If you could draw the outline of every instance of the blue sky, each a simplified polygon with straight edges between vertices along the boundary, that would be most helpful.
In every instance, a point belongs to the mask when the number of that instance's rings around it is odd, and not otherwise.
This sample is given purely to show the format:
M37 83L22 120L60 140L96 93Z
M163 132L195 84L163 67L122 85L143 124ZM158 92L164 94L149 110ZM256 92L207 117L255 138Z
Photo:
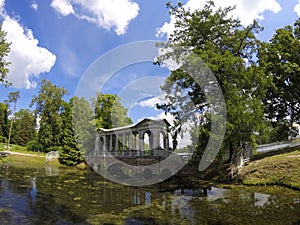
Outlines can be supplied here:
M172 30L172 20L167 10L165 1L157 0L50 0L5 0L0 0L1 17L3 28L7 33L8 42L12 42L11 51L7 60L11 62L9 80L13 81L14 86L9 88L0 87L0 101L4 100L9 92L19 90L21 95L17 109L28 108L32 96L37 94L39 88L38 84L44 78L59 86L63 87L68 90L69 96L73 96L81 78L92 63L100 57L118 46L137 41L150 40L164 41ZM277 28L294 23L300 13L300 0L237 0L227 1L215 0L217 6L237 5L233 15L240 18L243 24L247 25L255 18L266 28L259 36L260 39L269 40ZM108 92L117 93L135 79L150 76L167 76L168 72L164 68L160 69L156 68L149 63L135 65L116 72L116 76L111 78L103 90ZM192 9L201 8L205 1L199 0L181 1ZM139 110L131 110L132 116L136 122L142 116ZM143 98L150 104L148 106L153 106L153 102L148 100L161 93L157 92ZM138 106L146 108L147 104ZM144 114L149 116L145 110Z

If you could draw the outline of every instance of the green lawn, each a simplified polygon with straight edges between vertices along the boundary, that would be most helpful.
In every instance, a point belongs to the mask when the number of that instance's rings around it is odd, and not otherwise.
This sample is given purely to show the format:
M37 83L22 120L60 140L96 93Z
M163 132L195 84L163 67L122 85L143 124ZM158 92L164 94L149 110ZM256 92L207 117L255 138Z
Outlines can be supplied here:
M10 149L11 147L10 151L18 152L22 153L31 154L38 155L38 153L37 152L29 151L26 149L27 148L22 146L10 144ZM8 150L4 147L6 147L6 143L0 143L0 151ZM40 153L40 155L44 156L47 154L43 153Z
M248 185L280 185L300 190L300 150L296 150L291 152L272 156L257 160L252 162L244 168L242 172L239 176L239 179L241 179L243 184Z

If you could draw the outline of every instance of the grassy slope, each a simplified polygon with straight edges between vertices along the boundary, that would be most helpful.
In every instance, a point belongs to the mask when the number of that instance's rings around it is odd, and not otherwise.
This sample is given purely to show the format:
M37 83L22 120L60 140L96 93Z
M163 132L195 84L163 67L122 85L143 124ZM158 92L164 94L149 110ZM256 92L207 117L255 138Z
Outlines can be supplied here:
M300 149L295 151L291 152L268 157L258 160L252 162L244 168L243 172L239 175L239 179L241 179L243 184L250 185L280 185L292 188L299 189L300 191Z
M41 157L47 155L44 153L40 153L40 155L36 152L29 151L24 147L16 145L10 145L11 149L10 150L14 152L16 152L34 155L36 156L15 155L12 154L7 157L1 158L0 162L14 164L14 166L24 167L28 166L29 167L40 167L45 165L46 163L45 157ZM52 161L47 164L55 165L59 166L59 164L58 160L50 160ZM0 151L2 151L6 148L4 148L5 144L4 143L0 143Z

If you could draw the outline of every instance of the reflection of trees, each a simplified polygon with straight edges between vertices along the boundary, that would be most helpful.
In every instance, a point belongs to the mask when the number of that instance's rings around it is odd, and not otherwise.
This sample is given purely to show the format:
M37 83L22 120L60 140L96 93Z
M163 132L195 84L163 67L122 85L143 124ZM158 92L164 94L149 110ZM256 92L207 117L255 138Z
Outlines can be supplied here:
M38 224L42 224L81 223L85 221L85 218L77 215L71 211L72 208L65 206L67 205L57 203L55 196L51 191L46 192L40 184L38 180L35 180L35 176L30 177L29 174L35 174L36 170L23 168L19 169L15 168L9 168L7 174L6 178L2 179L1 183L0 208L2 205L5 209L0 209L0 224L14 224L19 223ZM5 170L0 172L5 173ZM41 178L41 184L43 181Z
M143 224L294 224L300 219L300 201L299 192L291 191L287 189L263 187L247 188L243 187L226 190L215 188L208 189L199 187L199 182L177 180L145 188L138 188L128 187L106 181L95 173L82 171L64 170L56 177L49 177L41 176L45 170L37 171L36 186L35 188L33 182L35 169L22 169L8 168L7 179L2 178L2 182L0 198L0 207L5 203L5 209L0 211L0 224L7 220L13 225L17 218L22 222L26 220L33 224L74 224L90 222L96 224L101 221L118 224L125 220L132 221L137 221ZM36 188L36 195L35 199L30 193ZM5 171L1 170L2 177L5 177ZM14 197L8 200L7 193ZM7 204L12 204L13 210ZM2 201L6 198L6 202Z

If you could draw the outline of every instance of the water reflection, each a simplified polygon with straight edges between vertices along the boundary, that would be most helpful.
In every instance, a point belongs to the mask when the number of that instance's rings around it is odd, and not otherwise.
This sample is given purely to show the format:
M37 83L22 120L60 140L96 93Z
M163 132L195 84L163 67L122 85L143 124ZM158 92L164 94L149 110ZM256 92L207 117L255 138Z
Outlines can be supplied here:
M268 224L296 224L300 222L300 192L276 187L257 187L251 188L239 187L231 189L220 188L212 186L192 185L182 182L165 183L143 188L134 188L108 182L96 174L90 171L60 170L55 177L43 169L29 169L8 167L2 169L0 173L1 184L0 189L0 224L136 224Z

